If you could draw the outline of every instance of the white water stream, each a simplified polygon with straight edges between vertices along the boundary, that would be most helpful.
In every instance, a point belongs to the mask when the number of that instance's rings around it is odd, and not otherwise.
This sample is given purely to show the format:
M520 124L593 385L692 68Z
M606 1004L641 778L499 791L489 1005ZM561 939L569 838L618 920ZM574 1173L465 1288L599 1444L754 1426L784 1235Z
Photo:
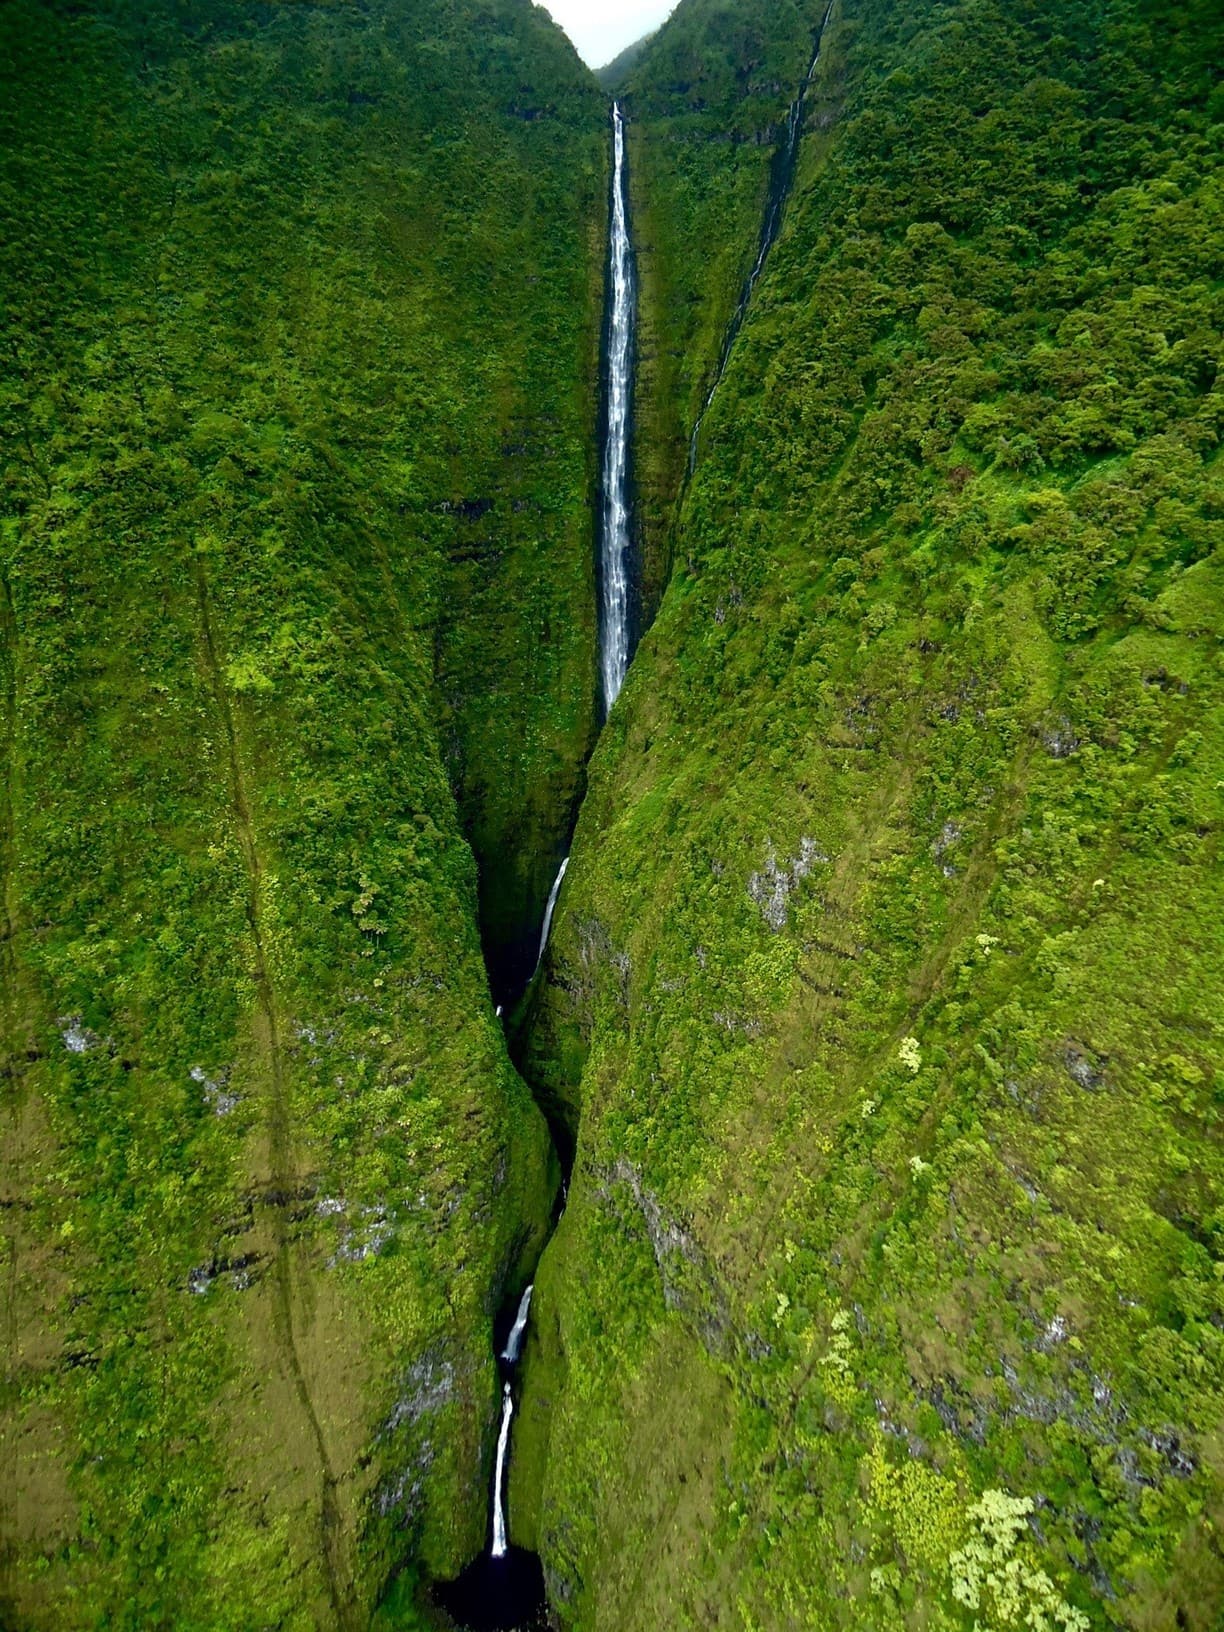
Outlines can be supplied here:
M619 102L612 109L613 163L609 233L605 376L606 400L600 495L599 546L600 587L599 646L602 697L605 715L610 711L624 683L630 657L631 619L629 464L634 353L635 287L629 224L625 123ZM536 973L543 962L560 891L570 859L567 855L562 861L548 898L537 954Z
M538 951L536 969L538 970L544 956L561 887L570 860L567 855L563 860L550 892L546 908Z
M601 625L600 634L601 679L605 713L610 712L623 685L629 661L630 633L630 543L628 473L631 428L633 345L635 314L634 268L629 232L628 190L624 118L618 102L613 107L613 167L608 272L610 301L607 325L606 389L607 393L605 439L602 468L602 507L600 521Z
M523 1338L528 1321L533 1285L529 1284L522 1295L516 1317L501 1356L502 1360L512 1365L517 1363L520 1356Z
M630 657L631 617L629 478L635 297L632 251L630 245L624 116L618 103L613 106L613 177L609 239L605 441L603 450L599 542L600 570L600 614L599 647L602 694L605 712L610 711L623 685ZM504 1379L501 1418L493 1485L491 1559L507 1558L506 1472L514 1407L512 1381ZM505 1377L519 1362L529 1317L533 1288L530 1284L523 1293L500 1359ZM569 863L568 855L561 863L548 898L537 955L537 972L544 957L560 892Z
M493 1531L491 1554L494 1559L504 1558L507 1551L507 1540L504 1495L504 1477L510 1430L514 1407L511 1385L507 1381L504 1385L502 1416L497 1452L494 1487Z

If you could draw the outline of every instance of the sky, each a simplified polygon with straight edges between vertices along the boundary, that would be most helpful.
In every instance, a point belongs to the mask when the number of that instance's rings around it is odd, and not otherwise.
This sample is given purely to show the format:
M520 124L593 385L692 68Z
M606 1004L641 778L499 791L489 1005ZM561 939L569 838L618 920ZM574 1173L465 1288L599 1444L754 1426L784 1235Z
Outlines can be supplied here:
M567 32L584 60L593 68L602 67L618 55L620 51L660 25L674 8L677 0L541 0L545 8Z

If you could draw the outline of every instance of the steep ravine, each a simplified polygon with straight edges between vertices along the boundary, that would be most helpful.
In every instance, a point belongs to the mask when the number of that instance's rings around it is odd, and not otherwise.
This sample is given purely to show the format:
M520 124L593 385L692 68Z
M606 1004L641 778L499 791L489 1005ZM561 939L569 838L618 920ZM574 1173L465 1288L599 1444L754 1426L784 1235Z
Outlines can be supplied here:
M611 147L606 284L599 409L600 475L596 498L596 578L599 600L598 665L603 716L607 718L621 693L631 660L637 623L632 535L632 407L635 362L636 288L630 218L625 121L621 106L614 102L611 111ZM510 1524L507 1508L519 1364L527 1336L533 1288L530 1283L501 1319L510 1323L498 1345L502 1382L501 1416L492 1471L487 1546L456 1581L436 1588L437 1600L460 1625L474 1632L523 1631L546 1624L545 1578L536 1553L509 1544ZM545 908L534 975L540 972L568 867L568 853L560 867ZM545 1098L541 1103L552 1124L567 1176L572 1158L571 1130ZM527 1016L520 1014L507 1024L521 1026ZM558 1204L563 1218L564 1187ZM529 1017L532 992L525 998Z
M596 505L599 666L602 712L607 719L624 685L643 615L640 568L634 557L633 472L634 423L633 418L638 298L631 228L626 118L619 102L613 102L605 309L600 377L600 477ZM504 1372L502 1413L492 1477L489 1535L486 1550L453 1585L440 1589L440 1600L461 1625L479 1632L543 1625L545 1581L534 1552L508 1545L507 1495L509 1487L519 1359L525 1343L533 1288L529 1286L517 1306L510 1334L500 1356ZM782 220L793 182L807 91L815 72L831 4L816 36L811 63L782 126L774 159L756 255L730 322L702 415L712 402ZM568 1176L577 1130L572 1106L550 1099L538 1051L533 1057L537 1099L547 1115ZM540 976L570 859L567 849L547 901L532 979ZM528 989L524 1011L510 1020L516 1032L530 1025L532 991ZM701 418L693 425L689 477L695 461Z
M0 19L0 353L7 363L0 417L0 1625L18 1632L296 1627L404 1632L451 1610L465 1627L593 1632L1216 1632L1224 1622L1224 665L1224 434L1219 1L687 0L640 52L612 110L557 30L525 0L369 0L362 5L13 0Z

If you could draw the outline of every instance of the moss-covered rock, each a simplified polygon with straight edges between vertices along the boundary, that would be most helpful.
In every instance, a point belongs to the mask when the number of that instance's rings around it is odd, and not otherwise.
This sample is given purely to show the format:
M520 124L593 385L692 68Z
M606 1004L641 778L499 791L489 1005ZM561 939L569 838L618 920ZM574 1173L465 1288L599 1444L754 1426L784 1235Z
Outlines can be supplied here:
M4 1418L0 1497L0 1621L11 1627L361 1627L394 1570L449 1574L482 1544L497 1395L491 1319L540 1250L556 1181L543 1120L508 1061L482 964L476 844L485 930L494 952L536 919L580 779L595 696L589 495L604 155L602 98L559 32L524 0L468 5L21 4L0 17L4 512L0 548Z
M1218 7L1048 6L839 0L830 19L789 212L710 414L676 529L675 573L597 752L528 1045L581 1116L568 1213L541 1266L525 1399L518 1513L540 1546L564 1622L577 1628L1214 1628L1224 1607L1221 1300L1221 788L1224 784L1219 358ZM690 5L634 69L636 175L660 221L695 220L705 193L673 156L642 158L696 113L667 53L669 30L701 26L722 72L716 9ZM692 285L700 262L659 241L665 267L642 287L659 326L666 278ZM692 385L673 384L668 413L691 423ZM715 256L699 312L727 298ZM743 0L735 26L766 28L765 8ZM795 25L794 60L809 41L815 10Z

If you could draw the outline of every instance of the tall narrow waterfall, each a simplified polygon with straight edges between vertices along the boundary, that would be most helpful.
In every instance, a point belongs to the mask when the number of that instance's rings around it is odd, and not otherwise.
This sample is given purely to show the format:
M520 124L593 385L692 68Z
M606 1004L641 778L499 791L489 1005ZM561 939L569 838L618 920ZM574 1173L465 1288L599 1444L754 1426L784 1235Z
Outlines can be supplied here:
M568 854L562 861L549 895L541 933L535 969L538 969L546 951L553 918L560 891L569 863Z
M604 424L599 540L600 588L600 652L604 710L609 713L623 685L631 651L629 474L635 323L635 276L629 232L628 187L624 117L619 102L613 105L613 164L609 243Z
M747 314L755 289L779 232L795 174L807 96L820 60L823 37L832 9L832 0L828 2L816 37L811 63L788 110L784 136L775 152L768 199L756 259L744 285L728 326L714 378L691 434L687 472L691 476L695 468L701 428L725 373L734 344Z
M635 311L635 277L630 239L624 114L618 103L612 109L613 154L601 416L603 441L598 509L599 603L599 655L602 699L606 716L623 686L630 657L632 636L630 478ZM502 1407L491 1493L491 1529L488 1548L453 1581L436 1586L436 1596L458 1625L480 1632L526 1632L549 1625L543 1569L538 1556L510 1542L507 1491L517 1376L529 1322L533 1288L529 1284L521 1295L497 1356L502 1389ZM547 901L538 947L536 972L543 962L569 859L562 859Z
M505 1465L514 1405L511 1384L506 1382L503 1389L503 1406L495 1466L493 1504L493 1530L491 1548L491 1556L495 1559L503 1558L507 1551L507 1541L504 1496L505 1480Z
M511 1365L517 1364L521 1351L523 1339L528 1321L533 1289L533 1285L529 1283L522 1296L513 1325L500 1358Z

